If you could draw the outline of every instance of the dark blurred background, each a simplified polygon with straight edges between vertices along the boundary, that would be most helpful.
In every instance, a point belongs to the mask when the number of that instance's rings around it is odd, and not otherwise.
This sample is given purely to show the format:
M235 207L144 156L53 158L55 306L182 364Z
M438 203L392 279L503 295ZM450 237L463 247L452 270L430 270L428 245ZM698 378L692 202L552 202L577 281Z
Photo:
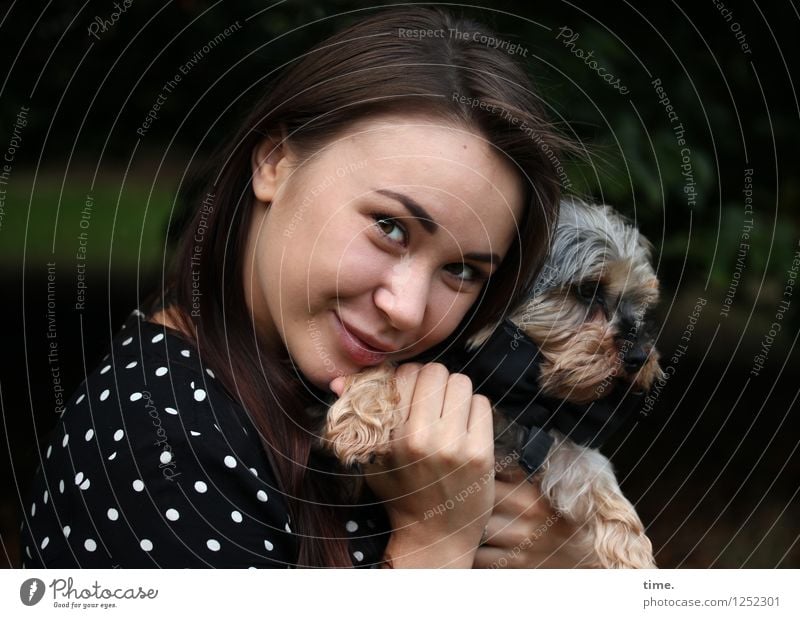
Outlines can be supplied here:
M628 496L636 503L664 567L800 567L798 477L798 327L800 246L798 156L800 109L796 87L800 17L790 2L712 2L632 4L624 2L492 2L492 8L452 7L493 26L503 39L520 45L514 55L527 64L562 130L586 143L588 161L569 166L571 190L611 203L634 219L652 242L663 291L658 347L671 376L657 395L648 417L606 447ZM171 250L170 234L189 205L182 197L215 147L234 129L265 86L271 72L335 30L380 6L349 1L227 2L121 0L80 3L15 2L0 10L0 43L4 69L0 85L0 273L4 299L0 306L0 412L0 533L2 566L19 566L20 497L40 459L39 445L55 422L59 385L67 398L100 359L125 317L160 280ZM150 126L137 135L155 104L161 105ZM189 69L169 92L163 88L182 68Z

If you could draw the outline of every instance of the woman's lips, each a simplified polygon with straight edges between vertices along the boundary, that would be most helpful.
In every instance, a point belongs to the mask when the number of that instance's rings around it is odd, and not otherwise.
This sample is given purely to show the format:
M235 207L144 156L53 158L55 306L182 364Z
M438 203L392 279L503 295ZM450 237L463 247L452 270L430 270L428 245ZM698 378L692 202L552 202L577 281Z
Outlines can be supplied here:
M372 366L377 365L386 360L387 354L371 348L368 344L349 332L334 311L333 316L334 327L340 342L341 346L348 356L357 364L363 366Z

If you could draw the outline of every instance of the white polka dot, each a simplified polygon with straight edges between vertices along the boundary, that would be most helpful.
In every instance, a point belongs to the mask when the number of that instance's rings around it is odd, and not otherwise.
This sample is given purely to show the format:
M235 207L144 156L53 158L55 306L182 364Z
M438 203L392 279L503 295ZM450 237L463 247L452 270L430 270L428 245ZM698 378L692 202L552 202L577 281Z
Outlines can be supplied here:
M116 451L112 453L108 458L109 461L114 460L116 457L117 453Z
M259 501L263 502L267 502L268 498L267 494L263 490L259 490L257 493L257 497Z
M107 365L101 369L100 374L104 374L108 372L111 368L111 365Z
M155 375L159 377L163 376L168 373L168 371L167 367L162 366L157 369L156 368Z
M68 443L69 439L69 434L65 434L62 440L62 447L66 447Z
M241 523L243 520L242 514L238 511L235 510L231 512L231 517L233 521L237 523Z
M125 368L128 369L134 368L137 364L137 361L132 361L126 365Z
M86 441L90 441L92 438L94 434L93 428L86 431L85 438Z
M129 396L130 401L134 402L140 400L143 396L141 392L134 392Z
M151 339L152 344L153 343L157 343L164 339L164 335L162 333L160 333L156 335Z
M137 492L139 492L143 491L144 487L144 483L140 479L136 479L132 484L133 489Z
M46 489L43 494L43 503L46 504L47 504L49 496L49 493Z
M237 464L235 458L230 455L229 455L224 458L224 463L226 467L231 468L235 468Z
M353 554L357 561L363 561L364 557L364 554L360 551L355 551Z
M250 472L255 476L257 477L258 475L258 473L256 469L254 468L249 468Z
M81 490L85 490L84 491L88 489L90 485L90 481L87 477L87 480L86 478L80 486L79 486Z
M46 454L46 458L50 459L49 458L52 452L52 446L48 446L48 448Z
M78 472L75 477L74 480L75 484L78 485L84 480L84 475L82 472Z
M94 552L96 550L97 546L96 542L93 539L89 538L84 542L84 546L86 550L90 552Z
M199 432L193 431L190 431L190 434L195 437L198 436L203 435Z
M119 517L119 515L118 511L114 508L109 508L107 512L107 516L109 520L113 521L117 521Z
M68 538L71 532L71 528L69 525L65 525L63 529L63 533L66 539L67 538Z
M180 517L179 513L176 509L172 508L171 508L167 510L165 514L167 518L171 521L177 521Z
M113 437L114 441L119 441L123 439L124 433L122 429L118 429L114 434Z
M77 398L75 403L78 404L85 398L85 394L82 394Z
M160 456L160 460L162 464L168 464L172 459L172 453L166 450L162 452Z
M182 350L181 351L181 355L188 358L189 356L190 358L190 351L186 349Z
M36 512L36 504L35 501L32 505L31 510L31 516L34 516Z
M210 368L206 368L206 372L210 377L215 378L215 374L214 373Z
M142 539L140 543L140 546L143 551L150 552L153 548L153 543L148 539Z
M195 383L196 382L192 381L190 383L190 388L194 390L195 388Z
M125 346L129 345L133 339L133 337L129 337L122 342L122 345Z
M46 548L49 543L49 537L45 537L42 542L40 547L41 547L42 550Z
M207 490L207 486L205 482L201 481L197 481L194 485L194 489L199 493L205 493Z
M194 391L194 399L199 402L201 402L205 400L206 396L206 392L202 389L198 389Z
M290 523L286 523L285 526L285 530L287 533L291 533L292 532L289 524Z
M217 540L213 539L209 539L206 544L208 548L212 551L219 551L220 549L220 544Z
M25 548L25 551L29 559L33 559L32 558L29 547L27 545Z
M346 523L346 527L347 531L352 533L358 530L358 525L356 521L351 520Z
M63 479L59 481L59 492L63 494L65 487Z
M168 414L173 415L177 415L178 413L179 412L175 409L170 407L165 408L165 410Z
M274 549L274 545L268 540L264 540L264 544L265 548L269 551L271 551Z
M103 390L99 397L100 401L105 401L108 397L110 393L110 389L107 389Z

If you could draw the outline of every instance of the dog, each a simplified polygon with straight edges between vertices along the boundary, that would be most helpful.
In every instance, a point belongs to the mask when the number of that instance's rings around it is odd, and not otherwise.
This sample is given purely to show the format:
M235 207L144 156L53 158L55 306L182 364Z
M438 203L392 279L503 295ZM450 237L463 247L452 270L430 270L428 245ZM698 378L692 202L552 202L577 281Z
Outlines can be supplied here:
M629 417L655 382L663 376L654 342L652 311L659 299L659 283L651 263L652 246L629 221L608 205L592 205L576 199L563 199L548 258L526 301L499 324L480 331L470 339L462 353L446 363L450 369L469 375L477 392L488 395L494 406L495 455L498 463L517 459L552 507L577 530L569 541L571 553L580 557L578 566L596 568L655 568L652 545L632 504L622 494L609 461L596 448ZM393 383L394 366L384 364L347 377L342 396L327 410L319 444L350 470L384 457L390 449L392 429L399 423L399 396Z

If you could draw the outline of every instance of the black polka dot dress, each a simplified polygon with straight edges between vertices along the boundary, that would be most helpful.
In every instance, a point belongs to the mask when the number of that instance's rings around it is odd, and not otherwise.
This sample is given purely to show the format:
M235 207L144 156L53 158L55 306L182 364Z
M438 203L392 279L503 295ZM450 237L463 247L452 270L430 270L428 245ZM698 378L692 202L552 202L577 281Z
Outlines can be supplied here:
M293 567L296 562L298 543L286 503L253 425L244 411L215 380L212 370L202 367L195 348L175 331L145 320L143 313L135 309L113 341L111 353L73 394L48 442L24 504L21 537L23 568L246 568ZM354 567L377 567L389 536L385 512L378 504L353 505L341 521L349 536Z

